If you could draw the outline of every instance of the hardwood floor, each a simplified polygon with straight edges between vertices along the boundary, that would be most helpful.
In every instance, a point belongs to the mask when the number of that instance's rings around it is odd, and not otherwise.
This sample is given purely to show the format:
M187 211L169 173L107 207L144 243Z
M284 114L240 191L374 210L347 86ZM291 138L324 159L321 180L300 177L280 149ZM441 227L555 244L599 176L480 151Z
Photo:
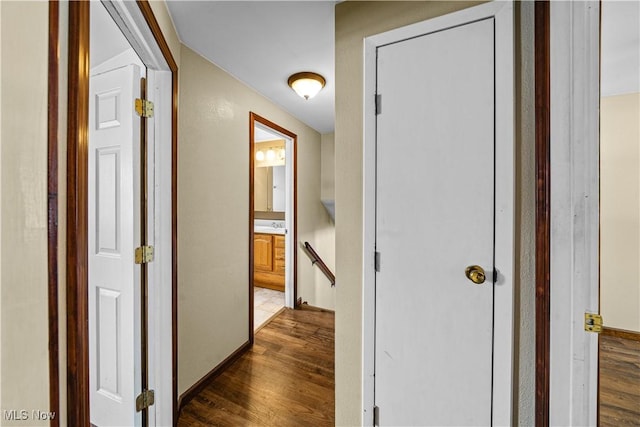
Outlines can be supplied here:
M320 311L286 309L256 334L253 348L242 356L183 408L178 423L179 427L200 426L334 426L334 314Z
M600 426L640 426L640 342L612 336L600 335Z

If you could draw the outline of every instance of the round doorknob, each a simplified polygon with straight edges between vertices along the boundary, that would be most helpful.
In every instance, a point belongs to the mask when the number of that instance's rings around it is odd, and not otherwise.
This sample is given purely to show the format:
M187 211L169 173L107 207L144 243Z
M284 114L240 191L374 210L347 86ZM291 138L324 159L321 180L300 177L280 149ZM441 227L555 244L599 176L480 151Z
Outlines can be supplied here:
M476 284L480 284L484 283L486 278L484 269L477 265L471 265L466 268L465 273L466 277L471 281Z

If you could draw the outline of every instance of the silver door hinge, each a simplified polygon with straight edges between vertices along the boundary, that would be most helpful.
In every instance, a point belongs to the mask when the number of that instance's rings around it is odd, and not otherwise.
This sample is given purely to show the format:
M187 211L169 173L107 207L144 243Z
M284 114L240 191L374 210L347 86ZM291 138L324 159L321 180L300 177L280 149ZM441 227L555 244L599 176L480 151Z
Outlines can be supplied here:
M598 314L590 313L585 313L584 319L584 330L589 332L598 333L602 332L603 322L602 316Z
M380 272L380 259L381 255L379 251L378 253L377 250L374 254L374 264L375 270L376 272Z
M145 264L153 261L154 257L154 246L142 246L135 249L135 264Z
M373 409L373 425L375 426L379 426L379 408L378 406L374 406Z
M144 117L146 118L153 117L154 113L154 106L153 102L147 100L139 99L139 98L135 100L135 109L137 113L140 117Z
M375 97L375 107L376 115L382 114L381 113L381 96L380 94L376 94Z
M146 390L136 397L136 411L139 412L153 405L155 400L154 390Z

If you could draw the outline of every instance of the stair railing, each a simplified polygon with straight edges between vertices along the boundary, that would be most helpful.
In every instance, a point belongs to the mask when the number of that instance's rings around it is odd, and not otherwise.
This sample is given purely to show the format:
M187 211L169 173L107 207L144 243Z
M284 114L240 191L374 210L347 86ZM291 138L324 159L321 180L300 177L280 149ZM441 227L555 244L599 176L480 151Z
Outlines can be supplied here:
M308 255L312 262L312 265L317 265L318 267L330 281L333 288L335 285L335 276L321 258L309 243L305 241L304 246L305 253Z

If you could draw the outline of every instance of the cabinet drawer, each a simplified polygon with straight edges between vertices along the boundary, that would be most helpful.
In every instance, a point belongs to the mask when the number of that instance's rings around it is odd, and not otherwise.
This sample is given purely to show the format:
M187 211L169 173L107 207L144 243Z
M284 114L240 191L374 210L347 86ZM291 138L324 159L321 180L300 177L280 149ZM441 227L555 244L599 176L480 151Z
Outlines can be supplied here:
M285 252L284 248L277 248L277 246L274 250L274 254L273 269L274 273L281 274L285 274Z

